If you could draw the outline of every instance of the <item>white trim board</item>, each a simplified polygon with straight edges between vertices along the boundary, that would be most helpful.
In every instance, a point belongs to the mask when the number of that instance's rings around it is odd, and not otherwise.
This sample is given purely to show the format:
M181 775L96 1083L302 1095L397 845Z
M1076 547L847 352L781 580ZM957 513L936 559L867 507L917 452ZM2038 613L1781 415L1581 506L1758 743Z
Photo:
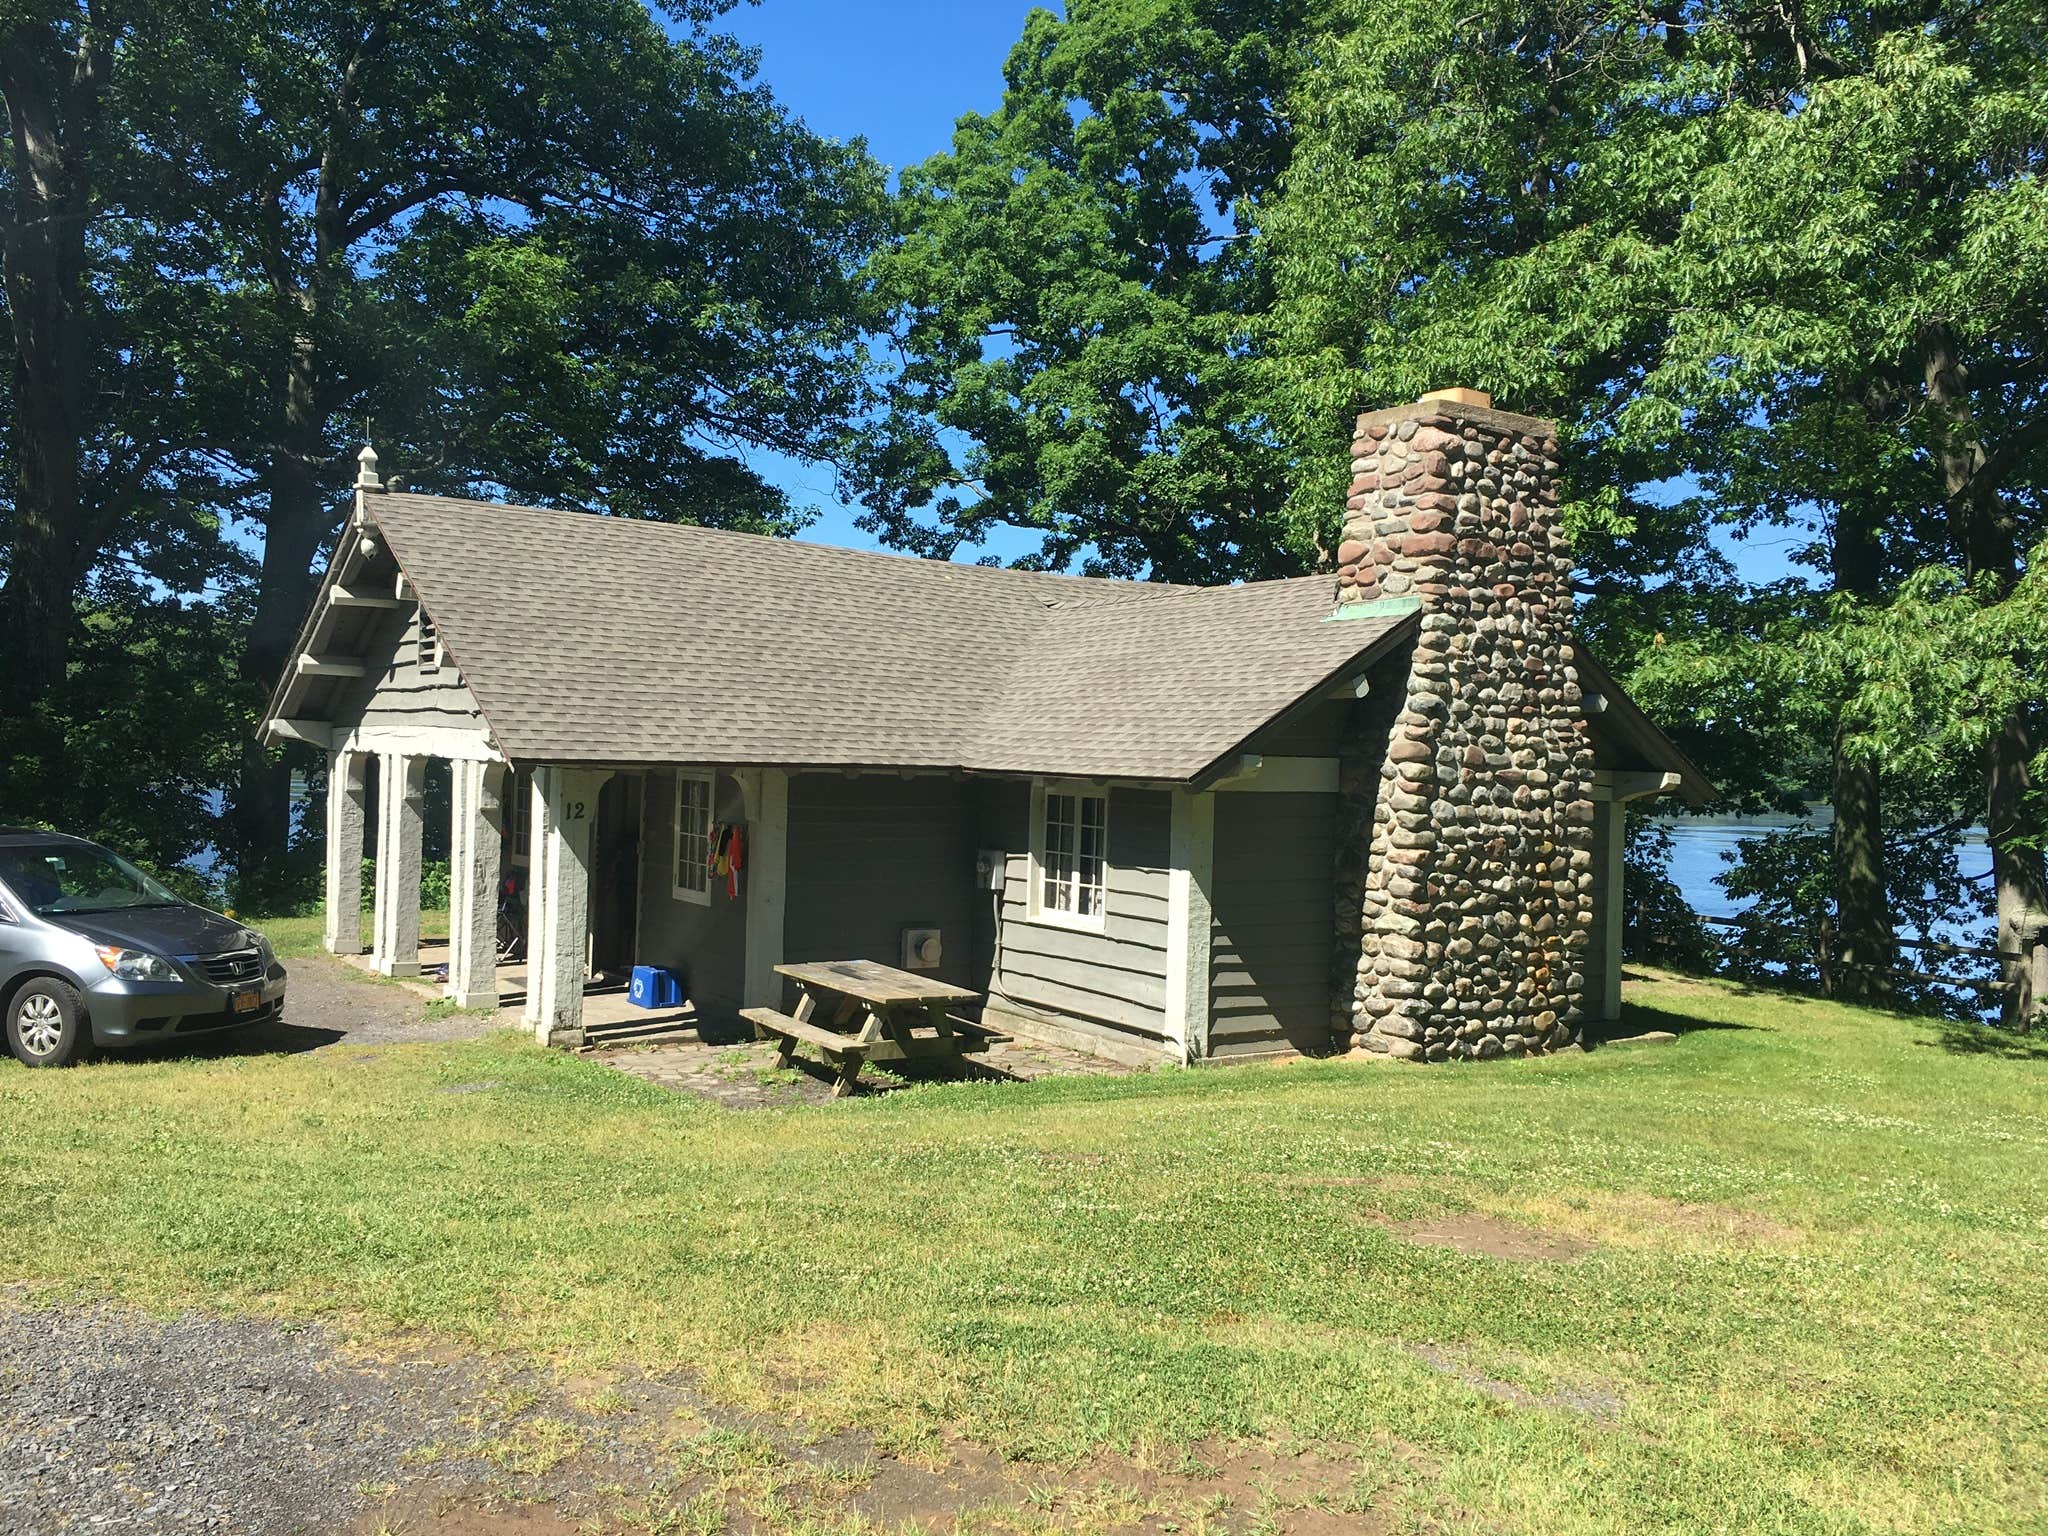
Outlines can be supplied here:
M457 760L478 760L501 763L507 761L486 733L447 727L410 726L406 727L359 726L332 744L340 750Z
M1171 810L1164 1013L1166 1030L1185 1064L1200 1060L1209 1054L1213 920L1211 896L1214 880L1215 795L1183 789L1174 792Z
M1676 792L1682 785L1682 776L1676 772L1648 771L1596 770L1589 796L1597 802L1623 802Z

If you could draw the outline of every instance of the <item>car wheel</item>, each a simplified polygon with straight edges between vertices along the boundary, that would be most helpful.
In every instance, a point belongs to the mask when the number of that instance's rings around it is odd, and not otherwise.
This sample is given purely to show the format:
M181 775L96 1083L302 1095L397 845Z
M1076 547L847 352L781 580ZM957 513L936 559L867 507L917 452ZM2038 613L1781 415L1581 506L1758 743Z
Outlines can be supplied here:
M92 1055L90 1029L78 990L62 980L43 978L29 981L14 994L7 1007L5 1030L8 1047L18 1060L30 1068L67 1066Z

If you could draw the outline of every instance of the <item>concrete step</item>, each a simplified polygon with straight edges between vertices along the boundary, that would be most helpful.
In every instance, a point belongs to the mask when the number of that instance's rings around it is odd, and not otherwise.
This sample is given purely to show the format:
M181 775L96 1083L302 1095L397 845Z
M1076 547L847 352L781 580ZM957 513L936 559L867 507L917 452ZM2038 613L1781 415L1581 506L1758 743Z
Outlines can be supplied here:
M619 1046L699 1040L698 1022L693 1016L679 1017L671 1014L647 1020L585 1025L582 1050L586 1052Z

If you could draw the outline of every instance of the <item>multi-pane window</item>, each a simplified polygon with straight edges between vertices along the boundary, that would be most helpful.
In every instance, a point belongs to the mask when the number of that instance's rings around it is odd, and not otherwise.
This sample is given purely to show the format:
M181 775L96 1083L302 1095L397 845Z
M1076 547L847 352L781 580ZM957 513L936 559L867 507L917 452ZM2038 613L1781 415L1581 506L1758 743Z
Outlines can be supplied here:
M437 625L423 609L420 614L416 657L419 670L424 673L438 672L441 661L441 652Z
M682 772L677 777L674 831L674 894L681 899L709 905L713 796L713 779L710 773Z
M1069 788L1049 788L1044 792L1039 864L1039 914L1091 924L1100 922L1104 908L1107 796Z

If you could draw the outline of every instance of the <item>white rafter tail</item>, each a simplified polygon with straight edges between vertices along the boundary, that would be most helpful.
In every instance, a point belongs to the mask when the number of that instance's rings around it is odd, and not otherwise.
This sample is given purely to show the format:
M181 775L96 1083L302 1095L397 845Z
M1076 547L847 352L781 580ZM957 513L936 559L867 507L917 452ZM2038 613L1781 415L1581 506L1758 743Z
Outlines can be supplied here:
M352 679L364 677L366 664L359 658L339 657L324 657L307 654L299 657L296 668L299 676Z
M331 607L382 610L398 610L408 605L403 597L359 587L337 585L330 591L328 600Z
M332 746L333 727L328 722L290 719L274 719L266 722L266 734L273 743L298 742L324 748Z

